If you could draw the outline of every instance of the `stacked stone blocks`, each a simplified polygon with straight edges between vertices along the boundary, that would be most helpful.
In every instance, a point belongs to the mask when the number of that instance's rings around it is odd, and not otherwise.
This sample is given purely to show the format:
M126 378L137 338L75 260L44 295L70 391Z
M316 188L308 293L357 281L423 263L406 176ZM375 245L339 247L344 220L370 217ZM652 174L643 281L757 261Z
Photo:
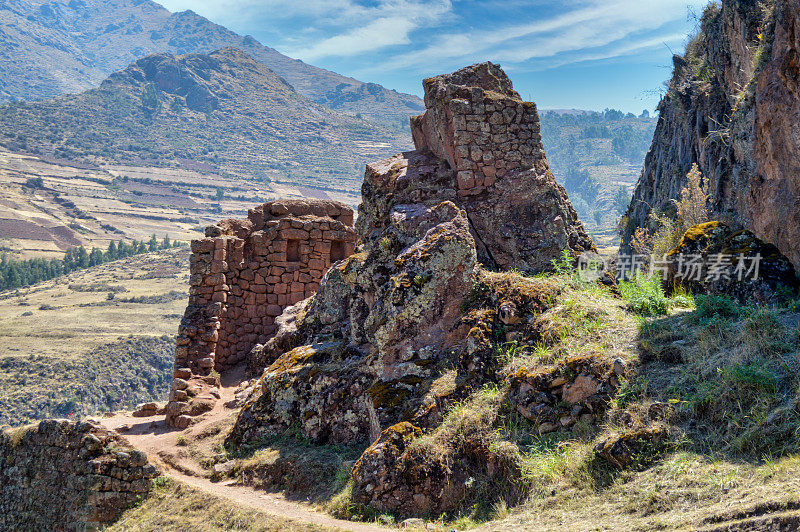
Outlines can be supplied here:
M324 274L333 263L352 254L358 237L353 230L353 210L343 204L331 201L295 200L270 202L250 211L246 220L226 220L207 229L206 238L192 241L190 301L180 327L176 355L176 367L190 369L194 374L207 375L213 370L221 372L241 362L255 345L266 342L275 333L275 319L285 308L315 294Z
M0 530L96 530L116 520L123 511L152 489L152 481L159 473L155 466L149 464L145 453L130 448L120 436L93 423L62 420L48 420L31 427L23 427L0 434Z
M511 87L511 83L499 67L490 63L484 63L467 70L427 79L423 82L427 112L410 120L416 149L427 149L447 161L457 176L458 195L463 196L477 195L493 185L496 180L512 173L533 168L537 161L545 157L541 142L538 113L535 104L523 101Z

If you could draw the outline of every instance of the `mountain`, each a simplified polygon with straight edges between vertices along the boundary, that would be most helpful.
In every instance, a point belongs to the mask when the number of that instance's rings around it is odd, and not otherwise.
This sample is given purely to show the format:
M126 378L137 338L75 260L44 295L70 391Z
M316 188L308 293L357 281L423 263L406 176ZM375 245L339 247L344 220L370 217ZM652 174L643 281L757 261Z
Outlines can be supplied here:
M623 224L623 250L627 247L637 228L652 226L651 213L674 213L674 201L679 198L693 164L697 164L709 186L714 217L752 231L760 238L774 245L793 262L796 269L800 268L800 211L797 199L800 194L800 175L797 162L800 158L800 136L797 129L800 116L800 5L795 1L756 2L752 0L725 0L719 5L712 2L703 14L700 31L690 42L684 54L673 58L674 72L666 93L659 106L660 116L653 143Z
M383 128L314 103L296 92L292 86L261 63L237 49L228 48L208 54L190 54L178 56L162 53L143 58L124 70L112 75L97 88L80 94L33 102L14 102L0 108L0 143L11 150L93 164L124 163L139 166L180 166L219 172L248 179L284 181L329 190L356 190L364 160L401 151L406 147L405 133Z
M419 97L389 90L377 84L360 82L288 57L248 36L241 36L190 11L172 13L151 0L84 0L52 1L30 0L0 0L0 101L39 99L80 92L96 86L112 73L147 55L165 52L173 54L204 53L227 47L241 49L285 79L301 94L316 102L350 115L358 114L370 120L406 129L408 117L424 110Z

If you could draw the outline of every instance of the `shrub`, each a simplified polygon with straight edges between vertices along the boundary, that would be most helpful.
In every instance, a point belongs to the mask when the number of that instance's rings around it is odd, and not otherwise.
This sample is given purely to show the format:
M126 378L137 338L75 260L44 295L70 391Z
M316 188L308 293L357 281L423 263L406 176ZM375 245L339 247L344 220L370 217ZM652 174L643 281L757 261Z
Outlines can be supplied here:
M682 190L680 199L678 203L678 219L680 223L680 232L683 233L690 228L696 225L709 221L708 202L709 194L707 181L703 183L703 177L696 162L690 171L687 175L687 186Z
M742 307L732 299L726 296L716 295L697 295L695 299L696 310L691 314L690 321L696 324L706 323L714 319L733 319L739 317L742 312Z
M665 295L660 279L656 276L646 276L638 272L630 281L621 281L619 284L619 289L622 296L628 304L629 309L635 313L644 316L653 316L664 315L667 313L668 301Z

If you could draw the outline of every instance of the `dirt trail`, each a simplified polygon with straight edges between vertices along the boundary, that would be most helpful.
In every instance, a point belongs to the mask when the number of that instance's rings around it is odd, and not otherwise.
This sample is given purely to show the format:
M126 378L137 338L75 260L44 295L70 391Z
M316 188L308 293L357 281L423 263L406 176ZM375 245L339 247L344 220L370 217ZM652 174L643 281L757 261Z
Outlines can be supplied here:
M270 493L256 490L247 486L237 485L235 481L213 482L207 478L208 474L179 441L205 432L236 415L237 410L225 407L226 403L234 399L234 391L243 378L244 368L239 368L222 377L221 396L213 410L203 415L198 422L183 432L166 426L163 416L144 418L133 417L128 413L122 413L99 420L107 428L119 431L134 447L147 453L152 463L158 464L165 474L198 489L272 515L310 524L359 532L385 532L389 529L372 524L357 523L338 519L314 510L306 505L288 500L280 493Z

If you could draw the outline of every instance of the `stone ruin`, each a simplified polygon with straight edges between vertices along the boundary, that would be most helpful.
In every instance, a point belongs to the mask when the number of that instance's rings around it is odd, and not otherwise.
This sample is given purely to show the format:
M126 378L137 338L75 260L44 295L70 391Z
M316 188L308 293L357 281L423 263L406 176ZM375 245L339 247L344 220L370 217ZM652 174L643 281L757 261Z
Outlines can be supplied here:
M408 384L376 377L417 352L439 353L459 320L459 301L467 291L479 263L493 270L547 271L566 249L574 256L595 248L563 190L552 175L541 142L536 105L522 101L502 69L490 62L424 80L426 113L410 120L416 149L367 166L355 232L351 229L352 212L342 205L326 202L273 202L251 212L247 221L225 221L210 228L206 238L193 243L191 300L178 337L175 379L166 413L169 424L180 427L214 406L216 374L247 359L249 372L259 374L267 367L274 379L264 379L265 397L287 392L297 401L309 394L317 394L304 408L318 405L316 416L306 411L304 422L312 439L361 440L397 420L397 412L379 405L386 397L407 391ZM345 378L319 371L307 382L291 368L289 382L281 381L282 370L314 357L348 360L353 367ZM291 350L295 347L315 343L312 339L347 338L346 348ZM260 423L280 428L296 415L283 412L276 416L259 414ZM348 382L348 393L329 395L318 389L319 382ZM375 368L365 367L351 349L379 357ZM242 423L237 430L244 440L261 431L251 423ZM312 321L323 328L310 334L307 326ZM359 236L363 246L350 258ZM335 261L349 257L324 275ZM372 412L367 418L353 412Z
M286 307L309 297L315 293L324 274L332 264L347 257L353 252L357 238L353 228L354 210L339 202L310 200L271 201L251 210L245 220L225 220L206 229L206 238L192 241L190 299L177 338L175 379L167 408L167 419L171 424L185 425L189 421L183 416L199 414L213 406L215 379L211 371L222 373L244 361L253 347L269 340L276 330L275 320Z
M233 446L298 425L305 436L316 442L354 443L374 441L386 427L405 420L427 429L440 422L444 400L430 392L445 372L457 367L460 391L482 383L493 370L492 351L487 347L496 330L484 331L479 325L492 322L498 314L493 309L475 324L464 316L464 303L485 273L484 268L533 272L547 271L566 249L573 256L595 248L564 192L552 176L542 147L536 106L521 100L503 71L488 62L424 81L426 113L411 120L417 149L367 166L356 228L362 243L357 253L330 268L315 296L289 308L279 320L280 331L251 357L260 361L263 373L227 441ZM512 321L530 329L530 323L520 318ZM534 315L544 303L533 305Z
M112 523L127 509L147 495L153 487L152 480L160 474L157 468L149 462L146 453L131 448L125 439L94 422L61 420L46 420L33 425L0 432L0 530L99 530Z
M536 104L522 100L501 68L491 63L482 63L448 74L426 79L424 83L426 113L411 119L411 128L416 149L367 166L357 227L362 238L367 239L380 232L392 208L397 205L450 201L466 211L480 262L490 269L508 270L515 268L523 272L536 273L552 268L551 260L559 258L565 248L575 256L595 248L567 197L565 190L557 183L549 167L541 140L539 119Z

